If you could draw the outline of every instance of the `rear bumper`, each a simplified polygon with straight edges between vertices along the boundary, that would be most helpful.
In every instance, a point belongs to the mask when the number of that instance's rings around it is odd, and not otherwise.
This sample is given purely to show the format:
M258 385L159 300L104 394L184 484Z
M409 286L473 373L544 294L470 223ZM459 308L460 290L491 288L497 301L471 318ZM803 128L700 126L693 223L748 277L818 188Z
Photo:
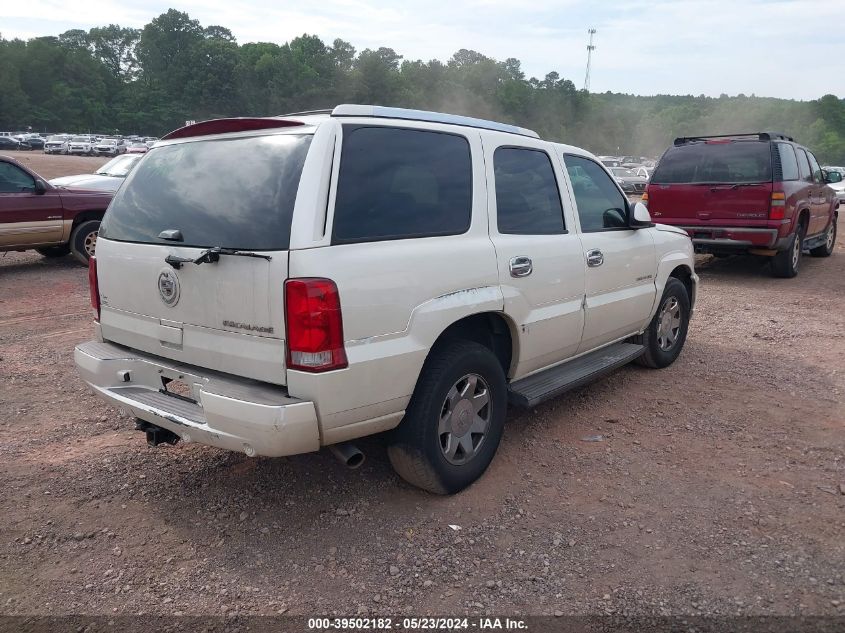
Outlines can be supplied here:
M246 379L239 379L214 372L172 362L116 345L94 341L76 346L74 356L81 377L102 397L115 405L131 411L134 416L175 433L185 442L196 442L251 455L280 456L317 451L321 447L317 414L313 403L289 397L284 389ZM162 378L182 381L190 386L194 402L164 393Z
M678 226L689 234L697 252L733 251L742 251L752 249L770 249L777 248L779 239L777 229L700 226Z

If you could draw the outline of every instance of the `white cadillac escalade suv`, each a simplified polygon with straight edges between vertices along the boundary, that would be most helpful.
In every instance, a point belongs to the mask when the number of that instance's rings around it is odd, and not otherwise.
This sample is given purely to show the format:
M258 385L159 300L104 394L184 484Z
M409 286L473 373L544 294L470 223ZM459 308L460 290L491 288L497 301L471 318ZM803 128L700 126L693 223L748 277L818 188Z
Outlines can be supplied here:
M375 106L342 105L332 111L263 118L206 121L174 131L159 142L128 177L105 214L90 267L91 297L96 316L96 340L76 347L75 359L82 377L103 397L133 414L150 443L198 442L250 455L279 456L316 451L326 445L351 466L364 458L350 441L385 431L392 465L409 482L435 493L455 493L479 478L491 461L501 438L507 406L533 406L632 361L657 369L670 365L682 350L698 287L691 242L684 231L652 223L643 204L631 207L612 175L587 151L542 140L531 130L472 118Z

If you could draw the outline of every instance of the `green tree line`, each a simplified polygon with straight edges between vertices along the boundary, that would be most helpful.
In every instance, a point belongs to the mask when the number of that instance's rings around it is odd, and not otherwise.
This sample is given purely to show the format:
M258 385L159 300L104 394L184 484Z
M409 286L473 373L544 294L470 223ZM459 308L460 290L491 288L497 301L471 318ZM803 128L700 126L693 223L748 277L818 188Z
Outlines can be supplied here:
M537 130L542 137L588 148L598 154L659 155L676 136L770 130L786 132L815 150L822 163L845 164L845 101L831 94L810 102L748 96L639 96L610 93L587 93L552 70L543 79L527 78L518 59L496 60L472 50L460 49L447 61L408 60L391 48L357 50L340 38L329 44L312 35L303 35L283 44L261 42L238 44L228 28L214 25L205 27L185 13L171 9L140 29L111 25L25 40L0 38L0 129L15 130L94 132L159 135L184 124L185 120L232 116L274 115L289 112L330 107L343 102L368 103L435 110L501 120Z

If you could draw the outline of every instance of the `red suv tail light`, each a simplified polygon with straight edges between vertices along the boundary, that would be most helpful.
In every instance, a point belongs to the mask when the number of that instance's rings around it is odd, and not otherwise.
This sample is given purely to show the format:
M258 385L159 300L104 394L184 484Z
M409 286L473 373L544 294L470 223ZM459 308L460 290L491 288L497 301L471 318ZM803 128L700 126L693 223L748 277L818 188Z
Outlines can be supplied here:
M344 348L341 310L338 291L335 283L329 279L315 278L287 279L285 286L287 345L287 368L310 372L321 372L345 368L348 364Z
M97 267L96 258L92 255L89 259L89 271L88 269L90 301L91 306L94 311L94 315L95 321L99 322L101 309L100 302L100 298L98 286Z
M785 210L786 200L784 192L772 192L771 197L769 219L774 220L784 219L785 215Z

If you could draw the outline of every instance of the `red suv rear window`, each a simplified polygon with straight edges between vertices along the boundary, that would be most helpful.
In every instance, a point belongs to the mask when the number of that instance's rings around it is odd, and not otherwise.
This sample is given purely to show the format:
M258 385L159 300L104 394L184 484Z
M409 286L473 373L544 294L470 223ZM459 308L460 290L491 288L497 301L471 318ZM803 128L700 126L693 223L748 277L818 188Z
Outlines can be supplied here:
M664 184L707 184L772 182L772 168L771 147L769 141L743 141L709 142L695 142L670 148L663 156L651 179L651 183Z

